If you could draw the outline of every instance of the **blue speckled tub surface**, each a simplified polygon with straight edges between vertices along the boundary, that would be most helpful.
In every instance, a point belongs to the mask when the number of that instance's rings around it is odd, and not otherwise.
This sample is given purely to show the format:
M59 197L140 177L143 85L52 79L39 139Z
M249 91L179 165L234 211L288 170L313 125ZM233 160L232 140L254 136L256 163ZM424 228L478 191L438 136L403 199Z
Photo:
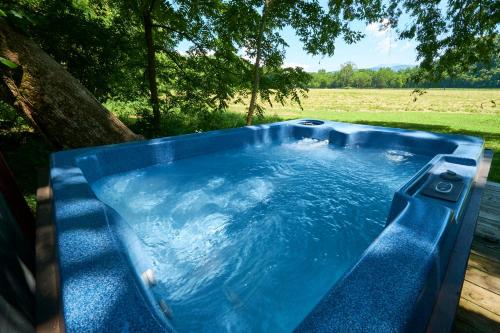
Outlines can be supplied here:
M420 331L424 329L435 301L459 226L458 222L483 150L483 141L476 138L323 121L294 120L272 124L61 152L51 155L51 178L60 270L64 319L67 332L258 331ZM462 176L463 189L455 202L439 199L421 193L447 169Z

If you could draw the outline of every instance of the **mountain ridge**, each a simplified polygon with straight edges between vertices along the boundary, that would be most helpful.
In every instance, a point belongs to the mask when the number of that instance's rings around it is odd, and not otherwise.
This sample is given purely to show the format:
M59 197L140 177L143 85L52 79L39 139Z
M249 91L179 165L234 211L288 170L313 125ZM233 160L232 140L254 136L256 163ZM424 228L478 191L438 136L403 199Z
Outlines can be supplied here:
M404 70L410 68L416 67L415 65L401 64L383 64L375 66L367 68L364 69L372 70L376 71L382 68L389 68L394 71L399 71Z

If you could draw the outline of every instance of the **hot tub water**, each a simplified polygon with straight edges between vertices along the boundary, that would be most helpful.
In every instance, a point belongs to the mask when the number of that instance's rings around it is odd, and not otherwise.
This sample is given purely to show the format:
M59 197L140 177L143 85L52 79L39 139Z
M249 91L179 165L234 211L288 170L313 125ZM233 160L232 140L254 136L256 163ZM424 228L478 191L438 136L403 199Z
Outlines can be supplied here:
M202 155L102 178L92 186L99 199L115 209L130 225L142 241L146 252L153 261L156 285L151 289L157 298L165 300L172 310L172 324L178 332L207 331L291 331L305 317L342 275L354 265L362 253L384 228L394 192L418 171L431 157L395 150L343 148L333 147L326 141L305 139L279 144L257 146Z

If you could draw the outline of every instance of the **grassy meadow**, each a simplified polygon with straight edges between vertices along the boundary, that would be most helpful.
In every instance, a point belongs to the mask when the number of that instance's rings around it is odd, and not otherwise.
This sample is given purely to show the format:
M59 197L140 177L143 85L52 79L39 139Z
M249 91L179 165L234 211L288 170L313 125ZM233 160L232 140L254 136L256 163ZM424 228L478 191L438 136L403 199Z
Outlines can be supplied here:
M495 104L500 102L500 89L428 89L423 95L417 96L415 101L411 89L311 89L302 104L303 111L296 105L276 105L272 108L267 108L266 115L275 118L289 119L300 118L311 118L368 124L382 126L430 131L435 132L463 134L477 136L484 138L486 142L486 147L493 149L495 153L489 179L500 183L500 107ZM229 110L240 113L245 111L245 105L235 104Z

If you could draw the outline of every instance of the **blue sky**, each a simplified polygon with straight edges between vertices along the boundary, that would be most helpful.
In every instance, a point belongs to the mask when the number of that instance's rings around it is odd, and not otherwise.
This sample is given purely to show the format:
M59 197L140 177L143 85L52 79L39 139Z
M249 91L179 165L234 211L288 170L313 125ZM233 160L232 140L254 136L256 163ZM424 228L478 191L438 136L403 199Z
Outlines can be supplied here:
M368 68L380 65L387 65L400 64L413 65L417 64L416 57L415 42L404 40L396 40L394 32L389 30L380 31L378 24L367 25L359 22L352 25L354 28L364 33L366 38L355 44L348 45L341 39L337 39L335 53L332 57L312 56L306 53L302 48L302 44L292 28L285 28L282 35L287 42L289 46L286 50L286 55L285 66L298 66L302 67L307 71L316 71L320 69L324 69L328 71L338 70L341 64L351 61L355 63L358 68Z
M395 32L391 30L381 30L379 23L366 24L361 22L355 22L350 26L356 30L362 32L365 36L362 40L355 44L346 44L341 38L337 38L335 54L331 57L321 56L312 56L306 53L303 49L303 45L300 41L293 28L289 27L285 27L280 33L289 46L286 49L285 67L294 67L298 66L309 72L313 72L322 69L329 71L334 71L339 69L341 64L351 61L359 68L369 68L377 66L406 65L417 65L416 57L415 42L406 40L397 40ZM190 45L190 42L185 41L180 44L178 48L181 52L187 50ZM402 16L399 23L403 25L407 24L407 18ZM244 51L242 51L242 56L244 56Z

